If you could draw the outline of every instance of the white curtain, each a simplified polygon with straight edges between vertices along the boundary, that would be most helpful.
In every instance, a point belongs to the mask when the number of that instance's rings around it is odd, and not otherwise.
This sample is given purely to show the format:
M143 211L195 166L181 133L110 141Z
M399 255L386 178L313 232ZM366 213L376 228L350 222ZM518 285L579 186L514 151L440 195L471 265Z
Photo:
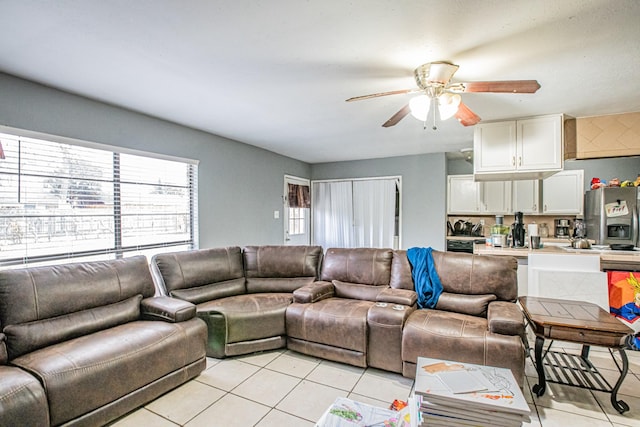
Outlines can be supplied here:
M341 182L319 182L313 183L312 201L311 205L313 210L313 243L321 246L325 249L335 247L341 247L346 248L353 247L353 223L352 184L351 180Z
M314 182L312 196L313 224L313 242L325 248L338 247L348 248L353 247L367 247L394 248L396 201L396 179L375 179L373 180L363 180L332 182Z
M396 202L396 179L386 180L366 180L353 182L353 202L355 247L389 248L393 248L394 242Z

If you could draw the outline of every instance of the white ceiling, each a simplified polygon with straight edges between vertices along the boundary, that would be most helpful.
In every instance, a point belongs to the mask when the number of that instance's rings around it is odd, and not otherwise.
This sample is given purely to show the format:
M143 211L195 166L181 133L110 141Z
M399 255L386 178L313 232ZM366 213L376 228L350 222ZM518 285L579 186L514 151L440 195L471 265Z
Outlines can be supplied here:
M407 103L412 95L396 95L350 103L343 101L353 96L415 87L412 70L426 61L449 60L460 66L453 81L537 79L542 87L536 94L463 94L463 101L485 121L563 112L574 117L640 111L640 0L352 0L236 0L232 1L192 0L58 0L54 1L0 0L0 71L260 147L310 163L440 152L454 152L472 145L473 128L465 128L452 119L438 124L439 130L423 129L422 123L409 116L394 127L382 129L381 124Z

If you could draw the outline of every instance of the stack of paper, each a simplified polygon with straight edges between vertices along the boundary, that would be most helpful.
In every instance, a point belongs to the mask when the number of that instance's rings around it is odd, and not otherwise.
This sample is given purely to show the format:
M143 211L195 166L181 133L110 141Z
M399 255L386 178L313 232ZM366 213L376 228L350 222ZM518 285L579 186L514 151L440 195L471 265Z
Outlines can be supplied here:
M529 422L530 409L510 369L440 360L420 357L417 362L415 388L416 405L419 407L421 423L416 425L440 426L507 427L521 426L523 422Z

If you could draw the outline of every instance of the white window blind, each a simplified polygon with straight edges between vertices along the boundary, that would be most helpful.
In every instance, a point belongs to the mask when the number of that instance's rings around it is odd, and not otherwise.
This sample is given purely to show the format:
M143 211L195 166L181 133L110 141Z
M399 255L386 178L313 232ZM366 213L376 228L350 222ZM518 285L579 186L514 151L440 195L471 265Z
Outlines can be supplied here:
M5 158L0 160L0 266L33 265L70 260L107 259L142 254L149 256L162 251L196 248L197 241L197 165L189 162L156 158L151 155L133 154L8 134L0 134Z

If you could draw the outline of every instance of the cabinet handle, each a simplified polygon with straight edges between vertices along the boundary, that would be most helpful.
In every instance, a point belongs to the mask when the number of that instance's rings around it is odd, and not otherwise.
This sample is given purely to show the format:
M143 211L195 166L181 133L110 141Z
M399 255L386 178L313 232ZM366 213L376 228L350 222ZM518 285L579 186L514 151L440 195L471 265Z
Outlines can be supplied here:
M543 211L546 212L547 210L547 205L545 204L543 208Z
M512 166L515 166L516 162L515 164L515 156L512 156Z
M518 166L522 166L522 159L520 155L518 158Z
M537 205L534 204L533 206L533 210L534 212L537 211Z

